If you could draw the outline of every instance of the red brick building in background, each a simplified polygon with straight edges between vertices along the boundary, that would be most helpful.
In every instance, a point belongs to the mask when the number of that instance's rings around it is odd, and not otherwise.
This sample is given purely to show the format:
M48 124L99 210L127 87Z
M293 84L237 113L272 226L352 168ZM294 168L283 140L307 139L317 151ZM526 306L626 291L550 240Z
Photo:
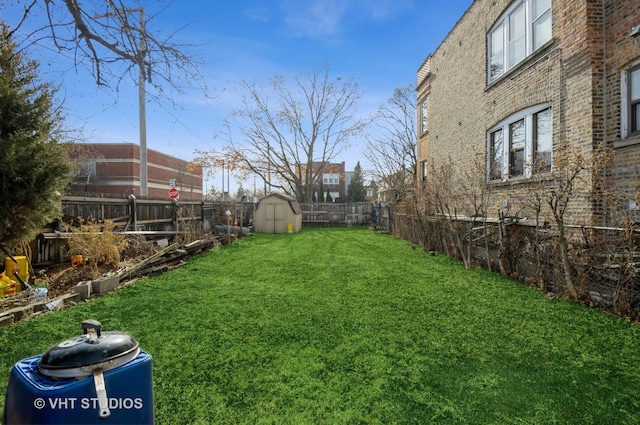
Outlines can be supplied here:
M347 188L345 166L345 162L344 161L340 163L324 163L322 174L317 177L319 177L314 186L314 198L316 201L320 199L326 202L327 194L329 194L331 198L331 202L343 202L346 197ZM313 164L314 170L314 174L323 164L320 162L314 162Z
M83 143L75 145L71 155L72 162L76 165L74 180L67 190L67 194L85 196L92 195L115 194L140 196L140 146L132 143ZM185 200L203 200L203 183L201 167L191 163L148 148L147 155L148 198L169 198L169 191L173 185L179 192L179 198Z

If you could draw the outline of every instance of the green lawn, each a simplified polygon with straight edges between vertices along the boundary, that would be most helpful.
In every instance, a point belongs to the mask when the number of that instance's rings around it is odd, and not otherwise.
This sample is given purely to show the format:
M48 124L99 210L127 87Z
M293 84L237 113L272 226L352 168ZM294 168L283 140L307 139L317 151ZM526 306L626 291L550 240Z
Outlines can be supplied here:
M80 322L88 317L100 320L104 329L130 332L153 357L156 424L411 424L640 424L640 327L567 300L547 300L541 292L484 270L467 270L459 263L445 257L429 255L403 241L363 228L304 229L298 234L256 235L190 260L185 267L143 281L99 299L0 330L0 392L4 395L11 365L19 359L43 352L48 346L80 333Z

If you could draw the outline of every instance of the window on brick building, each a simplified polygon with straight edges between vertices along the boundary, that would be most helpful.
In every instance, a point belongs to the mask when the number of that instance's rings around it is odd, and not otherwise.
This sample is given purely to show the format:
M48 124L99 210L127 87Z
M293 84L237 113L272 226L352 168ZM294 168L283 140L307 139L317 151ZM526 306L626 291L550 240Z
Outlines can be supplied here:
M551 13L551 0L539 0L532 3L532 31L533 51L535 51L552 38Z
M640 66L638 68L631 70L629 74L630 85L630 108L629 106L630 114L630 129L631 133L640 132Z
M324 174L323 175L323 184L328 185L335 185L339 184L339 174L326 173Z
M96 160L85 160L82 165L81 168L80 172L85 176L96 176L97 172L97 169Z
M503 151L503 129L500 128L490 133L489 160L489 180L502 180L503 156L504 152Z
M622 101L621 108L621 135L622 139L626 139L627 137L640 135L640 59L632 64L629 68L623 70L621 77L621 97Z
M552 154L552 116L551 109L549 108L534 114L533 115L533 130L534 166L533 172L547 172L551 170Z
M528 177L534 174L551 171L552 161L552 109L547 105L540 105L525 110L511 116L504 120L496 126L489 130L487 137L488 142L487 151L487 176L489 181L507 180L511 178Z
M504 35L503 33L505 25L501 24L490 34L489 43L490 47L489 48L490 53L489 62L489 81L492 81L504 73Z
M426 160L422 160L420 163L420 180L421 182L425 182L426 181L427 171L427 162Z
M551 0L521 0L515 2L501 17L493 26L487 37L488 49L488 81L492 82L537 50L552 38Z
M422 134L427 132L427 99L424 99L420 104L420 134Z
M514 177L524 175L525 155L525 122L524 118L513 123L509 124L509 139L510 145L509 168L509 175Z
M507 37L509 48L507 52L508 66L510 68L521 61L526 56L526 30L525 7L524 3L521 3L509 16Z

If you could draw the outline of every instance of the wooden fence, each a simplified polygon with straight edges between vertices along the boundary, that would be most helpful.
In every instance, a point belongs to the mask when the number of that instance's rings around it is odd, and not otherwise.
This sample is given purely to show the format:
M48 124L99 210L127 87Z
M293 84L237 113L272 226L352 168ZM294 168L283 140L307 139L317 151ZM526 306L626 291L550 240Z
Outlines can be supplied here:
M523 221L496 221L460 220L453 227L458 239L464 242L464 249L454 247L452 230L441 218L417 216L395 206L364 203L310 203L300 205L303 217L303 226L373 225L430 251L443 252L459 260L461 254L468 257L466 263L478 265L540 288L546 292L562 296L565 290L563 268L559 261L557 229L533 226ZM580 295L580 301L601 307L622 316L640 321L640 231L635 227L629 231L621 229L567 226L565 230L571 242L570 247L571 271ZM186 231L213 231L218 224L251 227L256 204L240 202L184 201L69 196L62 198L64 221L68 223L79 220L114 221L119 232L142 235L153 238L169 238ZM69 235L63 223L59 222L44 230L32 248L34 264L52 263L68 261L64 248L64 241Z
M81 222L100 222L111 220L119 233L143 235L147 238L171 238L186 231L201 232L215 231L217 225L227 225L248 227L252 225L254 212L257 205L249 202L229 201L175 201L168 199L151 199L69 196L64 196L62 200L63 219L42 230L37 240L32 243L33 263L37 265L63 262L68 261L65 241L70 235L68 227ZM303 216L303 225L365 225L371 223L371 203L313 203L311 204L300 204Z
M303 226L330 225L368 225L371 221L371 203L316 203L300 204L302 211L302 220Z

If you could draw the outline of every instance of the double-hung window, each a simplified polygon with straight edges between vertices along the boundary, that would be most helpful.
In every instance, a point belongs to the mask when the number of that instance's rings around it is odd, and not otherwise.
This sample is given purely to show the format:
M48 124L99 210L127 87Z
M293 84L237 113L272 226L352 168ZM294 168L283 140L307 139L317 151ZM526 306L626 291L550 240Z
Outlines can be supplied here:
M323 175L323 184L328 185L335 185L339 184L339 175L337 174L330 173L326 173L324 174Z
M502 178L504 147L503 128L498 128L491 132L490 131L489 140L489 180L501 180Z
M489 81L492 81L504 73L504 59L505 55L504 50L504 24L501 23L490 33L489 38Z
M622 139L626 139L627 137L640 135L640 60L636 60L629 68L623 70L621 77L621 97L622 101L621 108L621 135Z
M420 102L420 134L423 134L427 132L427 100L426 98Z
M629 127L630 133L635 133L640 132L640 66L629 71Z
M512 177L522 176L524 174L525 162L525 146L526 142L525 127L525 119L524 118L509 124L509 142L510 146L509 159L509 176Z
M521 61L526 55L526 29L525 4L523 1L511 12L508 18L507 35L507 39L509 48L507 52L507 58L508 68L510 68Z
M96 161L94 160L87 160L82 164L81 171L85 177L93 176L95 177L97 173L97 168Z
M427 162L426 160L422 160L420 163L420 180L421 182L425 182L426 181L427 173Z
M533 147L534 151L533 172L547 172L551 170L552 148L552 144L553 140L552 135L552 117L551 108L547 108L539 112L533 114Z
M532 33L533 51L535 51L552 38L551 13L551 0L540 0L532 2Z
M493 81L521 62L552 38L552 27L551 0L518 0L498 19L487 36L488 50L488 82Z
M550 106L545 104L529 108L509 117L490 130L487 135L487 177L489 181L499 181L522 177L529 177L534 174L551 171L552 161L552 111Z

